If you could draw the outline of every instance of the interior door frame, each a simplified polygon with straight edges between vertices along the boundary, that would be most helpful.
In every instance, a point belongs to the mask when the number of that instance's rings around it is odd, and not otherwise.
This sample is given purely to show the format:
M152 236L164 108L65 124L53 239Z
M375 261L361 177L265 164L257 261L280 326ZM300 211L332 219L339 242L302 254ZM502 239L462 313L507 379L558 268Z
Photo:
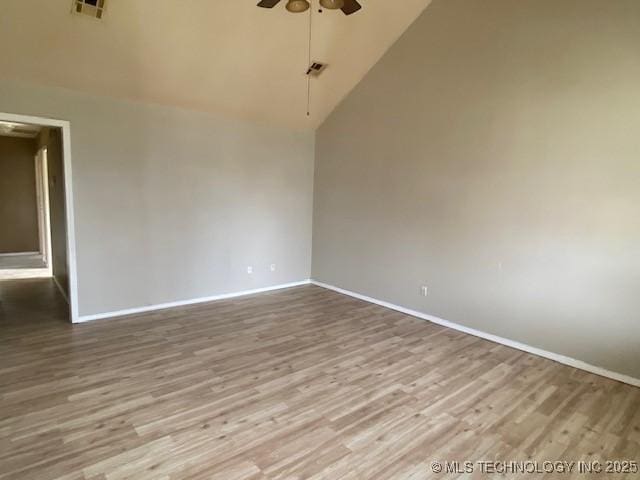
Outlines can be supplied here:
M37 152L35 158L36 184L37 205L38 211L39 240L40 252L47 268L51 271L52 267L51 234L50 219L50 211L48 183L47 146L42 146Z
M76 248L75 223L73 196L71 145L71 125L70 121L42 117L0 112L0 120L9 122L33 124L46 127L60 128L62 132L62 145L64 180L66 225L67 243L66 247L69 288L70 319L72 323L79 323L78 287Z

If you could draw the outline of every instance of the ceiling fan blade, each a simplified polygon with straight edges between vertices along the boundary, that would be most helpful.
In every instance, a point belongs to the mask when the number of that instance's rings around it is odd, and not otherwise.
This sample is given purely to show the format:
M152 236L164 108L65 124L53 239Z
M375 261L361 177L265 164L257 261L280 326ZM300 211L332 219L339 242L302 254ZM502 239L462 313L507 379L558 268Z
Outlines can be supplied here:
M261 0L257 5L257 6L265 8L272 8L280 2L282 0Z
M343 11L345 15L350 15L356 12L362 8L358 1L354 0L344 0L344 5L341 10Z

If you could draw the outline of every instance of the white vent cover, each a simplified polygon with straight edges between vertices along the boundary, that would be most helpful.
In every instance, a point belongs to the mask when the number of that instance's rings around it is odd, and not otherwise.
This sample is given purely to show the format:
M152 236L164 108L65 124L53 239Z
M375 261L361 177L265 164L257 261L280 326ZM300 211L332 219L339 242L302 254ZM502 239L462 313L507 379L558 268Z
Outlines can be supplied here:
M104 11L106 0L73 0L73 12L77 14L85 15L97 19L103 19Z
M319 62L312 62L308 69L306 73L306 75L313 76L318 76L326 69L327 65Z

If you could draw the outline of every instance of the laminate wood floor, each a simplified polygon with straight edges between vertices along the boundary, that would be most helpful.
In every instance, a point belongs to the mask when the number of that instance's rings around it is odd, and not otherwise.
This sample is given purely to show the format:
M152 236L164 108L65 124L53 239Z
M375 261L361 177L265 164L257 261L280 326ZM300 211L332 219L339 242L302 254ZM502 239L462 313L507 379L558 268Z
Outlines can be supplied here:
M446 475L432 472L433 461L575 461L640 460L640 389L600 377L313 286L294 288L265 294L73 326L65 322L66 308L48 279L0 282L0 479L113 479L210 479L219 480L320 479L533 478L639 478L639 474L485 475L475 463L472 473Z
M38 254L22 254L18 255L0 255L0 281L12 279L20 279L35 278L50 277L51 273L50 269L46 267L42 255Z

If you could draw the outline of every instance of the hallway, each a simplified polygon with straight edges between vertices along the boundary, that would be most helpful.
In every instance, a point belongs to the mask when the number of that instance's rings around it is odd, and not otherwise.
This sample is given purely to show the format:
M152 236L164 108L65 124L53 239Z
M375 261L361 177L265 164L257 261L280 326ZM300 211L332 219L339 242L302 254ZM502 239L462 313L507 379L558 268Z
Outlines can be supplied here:
M60 323L64 323L71 327L69 320L68 306L51 277L46 278L39 278L0 280L0 337L2 341L0 345L0 353L6 346L6 342L22 336L27 332L33 333L33 328L36 324L41 332L52 327L56 330L60 330Z
M46 266L41 253L33 253L32 254L10 255L0 256L0 283L4 280L51 277L51 269Z

